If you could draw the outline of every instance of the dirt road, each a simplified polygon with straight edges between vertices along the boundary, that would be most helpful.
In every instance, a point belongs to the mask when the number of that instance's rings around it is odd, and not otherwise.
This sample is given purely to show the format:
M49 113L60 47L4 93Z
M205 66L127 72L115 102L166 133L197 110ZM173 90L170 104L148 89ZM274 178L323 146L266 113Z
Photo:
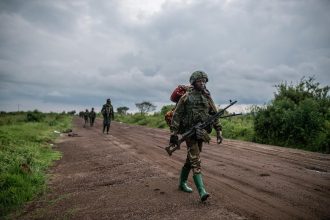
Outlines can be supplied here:
M18 219L330 219L330 155L325 155L297 150L238 141L226 140L221 145L217 145L213 140L209 145L205 144L201 155L205 186L212 197L205 203L199 202L199 197L190 175L189 183L195 191L190 194L178 191L178 176L185 159L185 146L175 152L173 156L169 157L163 148L167 145L169 137L169 131L138 126L134 126L113 122L110 135L101 134L101 120L97 121L95 127L82 128L83 120L74 118L74 131L80 136L76 137L63 136L56 145L56 149L63 153L63 158L51 168L48 192L36 200L28 204Z

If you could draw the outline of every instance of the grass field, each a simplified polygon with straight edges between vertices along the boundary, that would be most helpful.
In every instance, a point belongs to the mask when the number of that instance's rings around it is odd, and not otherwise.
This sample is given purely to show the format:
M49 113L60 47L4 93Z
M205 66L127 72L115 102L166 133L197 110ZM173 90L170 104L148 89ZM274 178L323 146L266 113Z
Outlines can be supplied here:
M52 141L59 135L56 131L63 131L70 128L72 117L67 115L57 114L53 113L49 114L44 114L39 112L30 114L22 112L15 114L1 114L0 117L0 218L5 216L10 212L20 207L23 203L32 199L37 195L45 190L46 176L45 172L52 162L60 158L62 154L52 149Z

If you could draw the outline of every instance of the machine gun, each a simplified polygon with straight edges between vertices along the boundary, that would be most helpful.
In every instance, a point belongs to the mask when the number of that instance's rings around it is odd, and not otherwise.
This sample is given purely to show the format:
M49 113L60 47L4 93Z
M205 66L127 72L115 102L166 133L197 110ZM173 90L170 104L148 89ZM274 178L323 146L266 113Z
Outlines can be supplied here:
M214 123L217 119L222 118L230 117L238 115L242 115L240 114L234 114L223 116L223 113L224 115L226 109L227 109L236 103L238 102L236 101L230 101L230 104L220 111L213 115L203 122L200 122L195 125L187 131L186 132L182 134L181 138L178 140L177 144L170 143L170 145L166 147L165 148L170 157L174 151L180 149L180 145L189 137L193 136L195 133L197 129L204 129L208 127Z

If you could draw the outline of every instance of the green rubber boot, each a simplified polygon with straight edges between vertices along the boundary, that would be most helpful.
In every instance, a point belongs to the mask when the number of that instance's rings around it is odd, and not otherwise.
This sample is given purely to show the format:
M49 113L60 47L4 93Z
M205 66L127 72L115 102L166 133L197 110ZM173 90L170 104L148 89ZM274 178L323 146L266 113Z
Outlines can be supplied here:
M194 181L199 193L201 201L205 201L210 195L206 191L203 183L202 176L199 172L199 174L195 174L193 177Z
M193 192L192 188L190 188L187 184L187 180L189 175L190 169L188 169L184 167L183 166L181 172L180 176L179 189L182 191L190 193Z

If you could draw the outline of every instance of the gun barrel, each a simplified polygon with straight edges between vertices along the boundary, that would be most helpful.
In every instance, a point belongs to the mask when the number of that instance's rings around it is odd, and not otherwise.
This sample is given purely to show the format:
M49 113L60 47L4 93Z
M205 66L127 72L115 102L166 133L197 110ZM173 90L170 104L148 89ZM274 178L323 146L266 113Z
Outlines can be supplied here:
M223 116L220 116L220 118L224 118L236 116L242 115L242 113L238 113L240 114L231 114Z
M219 111L215 114L210 117L207 121L203 122L201 126L200 127L204 129L205 128L209 126L211 124L217 119L221 117L221 115L223 115L224 114L226 109L227 109L236 103L238 102L236 101L232 101L234 102L230 102L230 104L223 109Z

